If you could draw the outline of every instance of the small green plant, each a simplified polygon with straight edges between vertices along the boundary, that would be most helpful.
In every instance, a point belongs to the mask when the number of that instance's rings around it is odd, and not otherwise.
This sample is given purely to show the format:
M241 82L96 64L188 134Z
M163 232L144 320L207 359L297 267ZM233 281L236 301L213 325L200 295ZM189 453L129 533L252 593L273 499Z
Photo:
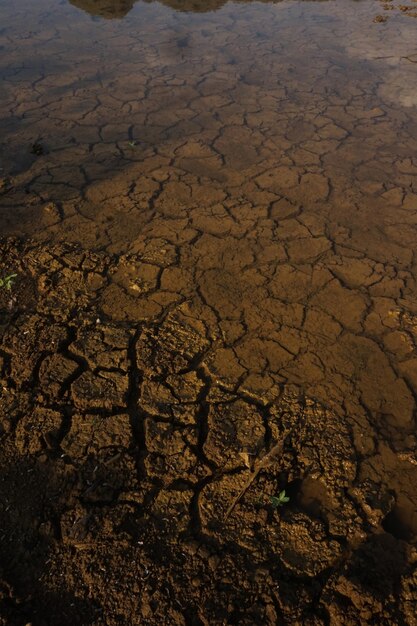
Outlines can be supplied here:
M136 148L136 141L129 141L128 143L129 147L133 149Z
M8 290L11 290L13 285L14 280L17 276L17 274L11 274L7 276L2 278L0 276L0 288L4 288Z
M287 491L283 490L277 495L279 496L271 496L270 499L271 504L274 509L275 509L282 506L290 501L290 497L286 496L286 492Z

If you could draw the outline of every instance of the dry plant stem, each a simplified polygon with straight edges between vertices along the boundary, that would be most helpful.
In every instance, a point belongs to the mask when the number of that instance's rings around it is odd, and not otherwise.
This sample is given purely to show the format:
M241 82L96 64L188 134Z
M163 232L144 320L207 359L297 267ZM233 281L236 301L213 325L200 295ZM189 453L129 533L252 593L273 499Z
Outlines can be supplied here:
M277 444L268 452L260 460L248 479L244 486L239 493L234 499L228 508L224 517L226 521L238 503L248 490L262 470L268 468L276 462L282 454L285 442L289 432L287 432Z

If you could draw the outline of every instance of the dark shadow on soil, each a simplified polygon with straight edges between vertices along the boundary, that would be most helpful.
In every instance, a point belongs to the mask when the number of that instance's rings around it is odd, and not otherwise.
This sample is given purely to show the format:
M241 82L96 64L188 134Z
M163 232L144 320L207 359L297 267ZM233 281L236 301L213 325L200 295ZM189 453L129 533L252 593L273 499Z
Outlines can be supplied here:
M412 569L407 554L407 545L403 542L396 539L388 534L377 534L370 537L353 555L343 575L354 585L377 600L383 601L391 595L398 596L401 577L408 571Z
M2 467L2 476L0 482L0 526L2 534L0 545L1 580L0 599L0 624L15 626L30 623L34 626L72 626L76 624L95 624L101 612L96 602L65 589L57 578L56 589L51 588L51 581L46 582L53 559L56 555L61 536L59 517L67 506L72 481L65 476L65 470L57 473L53 464L46 459L42 462L29 458L21 458L18 463Z

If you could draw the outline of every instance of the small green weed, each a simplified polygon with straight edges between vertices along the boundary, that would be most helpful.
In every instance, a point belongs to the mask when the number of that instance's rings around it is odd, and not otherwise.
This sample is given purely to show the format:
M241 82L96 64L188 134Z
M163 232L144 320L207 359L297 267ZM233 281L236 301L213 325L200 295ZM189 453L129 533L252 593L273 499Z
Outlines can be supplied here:
M271 496L270 499L271 504L274 509L275 509L282 506L290 501L290 497L286 496L286 492L287 491L283 490L277 495L279 496Z
M135 149L137 145L136 141L129 141L128 144L130 148Z
M14 280L17 276L17 274L11 274L7 276L2 278L0 276L0 288L4 288L8 290L11 290L14 282Z

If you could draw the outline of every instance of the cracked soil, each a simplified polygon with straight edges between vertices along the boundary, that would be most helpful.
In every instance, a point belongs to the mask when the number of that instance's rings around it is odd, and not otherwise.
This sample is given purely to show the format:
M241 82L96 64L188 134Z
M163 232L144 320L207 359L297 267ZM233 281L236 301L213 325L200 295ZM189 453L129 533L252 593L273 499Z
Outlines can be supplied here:
M417 369L417 61L415 3L337 0L333 2L270 2L88 0L17 2L0 5L0 159L0 276L18 274L11 290L0 288L0 625L264 626L417 625L417 452L416 429ZM271 498L284 489L291 500L273 509Z

